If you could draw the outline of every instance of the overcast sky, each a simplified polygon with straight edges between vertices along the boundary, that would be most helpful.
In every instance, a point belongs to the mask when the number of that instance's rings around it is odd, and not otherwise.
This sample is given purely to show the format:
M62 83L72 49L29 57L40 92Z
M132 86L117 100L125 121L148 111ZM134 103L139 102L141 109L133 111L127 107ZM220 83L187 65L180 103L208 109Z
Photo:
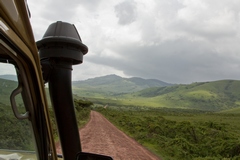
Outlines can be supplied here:
M116 74L123 77L141 77L147 79L157 79L171 83L187 83L218 80L223 79L231 79L240 80L240 0L28 0L28 4L31 12L31 21L36 41L41 39L47 28L52 23L58 21L68 22L75 25L79 33L84 44L88 45L89 51L84 57L82 65L74 66L73 75L73 80L80 80L112 74Z

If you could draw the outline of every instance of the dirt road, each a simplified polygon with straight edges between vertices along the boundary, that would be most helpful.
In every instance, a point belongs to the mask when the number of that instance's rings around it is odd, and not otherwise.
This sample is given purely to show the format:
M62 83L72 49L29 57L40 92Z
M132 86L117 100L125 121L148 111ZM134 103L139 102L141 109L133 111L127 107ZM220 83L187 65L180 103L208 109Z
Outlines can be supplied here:
M85 127L80 130L80 136L82 143L81 142L83 152L87 152L101 154L110 156L115 160L159 160L159 158L147 150L134 140L126 135L112 124L104 117L99 113L92 110L91 114L91 118L90 120ZM61 154L61 149L59 144L57 144L57 152Z

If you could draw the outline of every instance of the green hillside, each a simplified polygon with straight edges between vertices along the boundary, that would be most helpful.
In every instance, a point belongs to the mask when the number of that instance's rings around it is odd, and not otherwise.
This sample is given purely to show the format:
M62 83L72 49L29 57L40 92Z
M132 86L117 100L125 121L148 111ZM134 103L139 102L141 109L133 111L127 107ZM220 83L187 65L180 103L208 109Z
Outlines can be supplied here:
M73 84L73 90L74 94L83 95L84 92L84 96L93 97L118 96L117 95L134 92L151 87L167 86L172 85L158 80L150 79L144 79L136 77L130 78L123 78L119 76L115 75L108 75L106 76L89 79L84 81L75 81L71 84Z
M206 110L213 110L211 111L223 110L233 108L240 107L240 81L230 80L220 80L222 81L208 82L195 83L188 85L178 85L166 87L151 88L140 91L133 94L132 97L142 98L155 104L153 106L165 107L182 108L186 108Z
M76 94L83 97L90 98L94 102L98 104L113 106L127 106L150 107L158 107L173 108L192 109L212 111L218 111L227 110L240 107L240 81L234 80L219 80L221 81L208 82L204 82L194 83L187 85L179 85L159 87L154 87L145 89L132 93L109 95L103 94L99 91L89 90L86 92L82 90L81 94Z

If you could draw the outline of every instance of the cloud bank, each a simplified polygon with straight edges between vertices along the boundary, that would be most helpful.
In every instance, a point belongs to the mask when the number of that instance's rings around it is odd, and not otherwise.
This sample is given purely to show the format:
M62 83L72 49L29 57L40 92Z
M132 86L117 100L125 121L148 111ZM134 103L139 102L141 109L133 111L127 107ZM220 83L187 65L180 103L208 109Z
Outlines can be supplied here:
M146 1L140 0L121 0L111 1L95 0L91 1L83 0L63 1L65 0L38 1L28 1L32 16L31 20L36 40L40 40L49 24L59 20L75 24L83 41L89 48L89 53L85 55L83 64L74 67L73 74L73 79L78 80L111 74L117 74L121 76L128 77L137 76L145 78L154 78L173 83L188 83L204 81L211 81L223 79L240 79L240 47L238 43L240 39L240 1L236 0L229 1L227 0L167 0L150 0Z

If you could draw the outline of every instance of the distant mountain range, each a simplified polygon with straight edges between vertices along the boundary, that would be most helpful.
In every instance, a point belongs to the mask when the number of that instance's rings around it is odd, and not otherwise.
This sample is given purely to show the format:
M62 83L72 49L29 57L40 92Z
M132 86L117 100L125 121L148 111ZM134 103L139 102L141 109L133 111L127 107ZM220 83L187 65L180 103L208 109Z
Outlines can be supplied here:
M170 86L174 84L167 83L156 79L145 79L137 77L127 78L123 78L119 76L113 74L111 75L110 75L99 77L94 78L82 81L74 81L72 82L73 88L77 88L81 90L88 91L95 93L101 93L109 95L121 94L126 93L130 93L153 87L159 87Z
M5 74L7 75L0 75L0 78L3 79L15 81L17 81L17 76L15 75L11 75Z

